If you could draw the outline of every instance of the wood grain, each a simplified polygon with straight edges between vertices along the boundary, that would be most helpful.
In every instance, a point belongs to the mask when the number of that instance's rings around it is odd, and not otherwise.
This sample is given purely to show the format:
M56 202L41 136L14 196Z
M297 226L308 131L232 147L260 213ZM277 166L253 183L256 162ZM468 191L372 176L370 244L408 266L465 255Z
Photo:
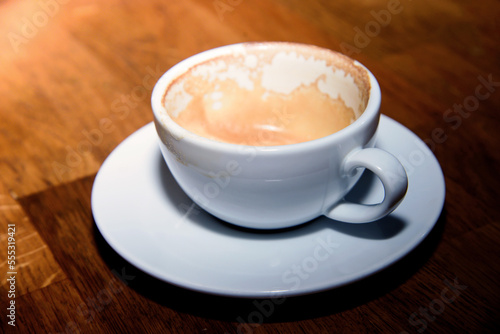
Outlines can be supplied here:
M6 333L473 333L496 333L500 328L500 212L498 205L500 181L498 177L500 133L500 47L497 40L500 29L500 3L494 0L474 1L388 0L340 1L258 0L171 1L93 0L7 0L0 4L0 223L1 326ZM124 138L152 120L150 101L152 87L161 74L182 59L204 50L234 42L280 40L313 44L344 52L366 65L377 77L383 93L382 112L412 130L429 145L442 166L447 186L445 208L433 231L413 252L394 265L370 277L344 287L312 295L285 299L260 321L255 307L270 301L224 298L184 290L146 275L119 256L102 238L91 215L90 194L95 176L105 158ZM16 226L16 327L10 326L6 317L9 300L8 223Z
M0 220L4 226L1 235L2 245L8 245L7 224L15 224L15 250L18 255L14 259L8 257L7 249L0 254L0 260L3 278L0 285L1 289L8 290L7 277L6 273L13 270L7 270L11 260L15 261L17 270L22 271L23 275L18 277L16 284L16 295L21 296L28 293L33 290L41 289L49 285L53 284L66 278L63 271L55 260L51 250L41 237L21 206L13 199L8 194L5 187L0 184Z

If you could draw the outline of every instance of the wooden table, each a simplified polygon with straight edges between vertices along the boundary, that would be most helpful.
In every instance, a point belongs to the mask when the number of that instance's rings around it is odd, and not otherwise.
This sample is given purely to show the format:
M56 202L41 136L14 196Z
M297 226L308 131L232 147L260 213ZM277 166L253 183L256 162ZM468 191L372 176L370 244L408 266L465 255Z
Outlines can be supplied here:
M492 333L500 329L500 222L499 218L500 68L500 3L496 1L409 0L335 1L264 0L116 1L51 0L31 1L6 0L0 4L0 124L1 318L2 328L9 333L342 333ZM313 44L344 52L366 65L378 78L383 93L382 112L412 130L429 145L442 166L446 182L446 199L443 213L428 237L415 250L394 265L357 283L317 294L288 299L265 317L251 316L260 300L219 297L186 290L157 280L133 267L113 251L100 234L92 217L90 196L94 178L105 158L122 140L152 120L149 95L157 78L178 61L201 51L226 44L262 40L282 40ZM15 245L15 265L8 256L9 245Z

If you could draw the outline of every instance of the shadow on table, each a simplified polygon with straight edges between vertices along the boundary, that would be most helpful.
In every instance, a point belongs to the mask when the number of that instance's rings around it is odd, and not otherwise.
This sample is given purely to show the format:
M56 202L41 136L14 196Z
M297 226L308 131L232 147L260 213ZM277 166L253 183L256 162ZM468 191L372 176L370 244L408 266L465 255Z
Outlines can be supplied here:
M439 242L444 228L446 212L443 211L437 223L425 240L406 256L391 266L379 272L361 280L341 287L308 295L275 299L252 299L217 296L193 291L178 287L155 278L145 273L128 262L113 250L104 239L94 223L95 235L100 254L110 268L124 267L127 275L135 276L134 280L126 282L130 288L147 298L159 304L180 312L202 317L242 323L242 326L255 326L262 323L296 321L324 316L345 311L367 303L385 295L402 284L418 271L431 256Z

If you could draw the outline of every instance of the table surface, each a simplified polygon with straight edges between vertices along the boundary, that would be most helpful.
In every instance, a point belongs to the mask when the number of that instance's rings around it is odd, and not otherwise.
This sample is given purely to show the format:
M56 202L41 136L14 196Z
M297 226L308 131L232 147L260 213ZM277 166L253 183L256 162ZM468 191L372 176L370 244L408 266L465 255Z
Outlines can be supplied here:
M32 333L344 333L489 333L500 329L500 239L499 200L500 66L500 2L493 0L474 1L430 0L313 1L283 0L98 1L66 0L22 1L8 0L0 3L0 129L1 313L0 321L7 332ZM316 294L290 298L267 312L256 307L264 301L213 296L178 288L141 272L115 253L99 233L92 216L90 198L94 178L106 156L129 135L152 120L150 97L152 86L162 73L183 59L206 49L239 42L265 40L293 41L318 45L346 53L366 65L378 78L383 95L382 112L406 126L427 143L442 166L446 183L446 198L443 212L429 236L411 253L392 266L354 284Z

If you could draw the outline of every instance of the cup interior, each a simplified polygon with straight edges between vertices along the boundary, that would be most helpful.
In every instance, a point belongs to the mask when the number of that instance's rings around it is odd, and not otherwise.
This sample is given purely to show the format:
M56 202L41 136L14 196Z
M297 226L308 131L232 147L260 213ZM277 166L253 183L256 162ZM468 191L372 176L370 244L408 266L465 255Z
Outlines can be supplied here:
M185 131L207 139L229 143L256 146L279 146L315 140L339 131L360 119L368 108L372 94L374 78L365 67L345 55L326 49L309 45L279 42L245 43L222 47L204 52L187 59L172 68L160 79L153 92L153 108L157 120L168 128L173 128L182 138Z

